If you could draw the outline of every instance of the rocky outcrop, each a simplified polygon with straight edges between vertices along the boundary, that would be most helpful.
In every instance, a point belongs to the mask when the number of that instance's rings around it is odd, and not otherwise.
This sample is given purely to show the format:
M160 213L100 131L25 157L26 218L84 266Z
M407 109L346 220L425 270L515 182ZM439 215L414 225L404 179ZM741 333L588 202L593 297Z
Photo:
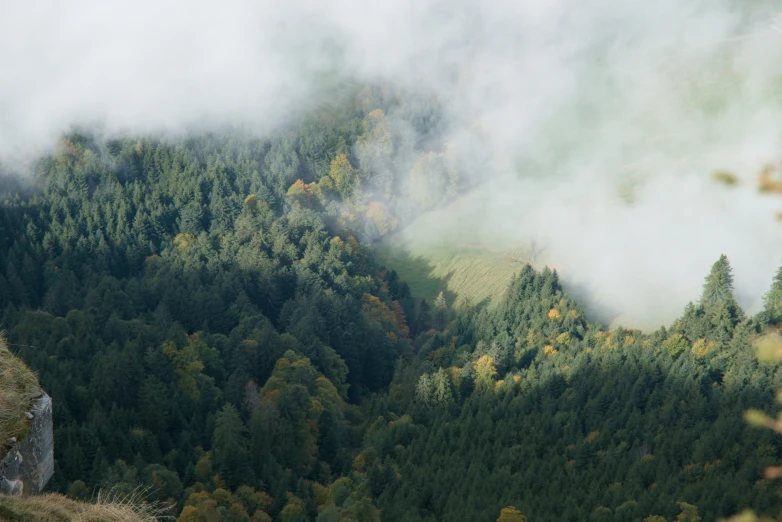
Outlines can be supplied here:
M53 473L54 458L53 447L52 399L44 393L35 401L31 412L32 418L30 428L24 439L14 444L0 462L0 493L17 496L30 495L41 493Z

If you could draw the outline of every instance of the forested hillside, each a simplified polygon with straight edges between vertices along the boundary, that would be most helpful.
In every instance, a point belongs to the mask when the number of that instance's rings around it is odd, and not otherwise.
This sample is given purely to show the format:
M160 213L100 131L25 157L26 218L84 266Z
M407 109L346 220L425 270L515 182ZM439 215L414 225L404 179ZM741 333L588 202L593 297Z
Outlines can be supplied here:
M37 374L54 403L56 468L49 488L82 500L101 487L129 494L140 484L150 487L150 500L169 503L179 521L229 521L524 520L716 520L749 506L774 516L782 506L775 482L761 478L763 468L779 462L780 442L771 432L748 427L741 416L749 408L774 411L774 391L782 379L778 365L757 362L751 341L782 318L782 272L775 280L762 315L747 318L733 298L730 264L724 257L704 270L704 291L675 324L651 333L591 324L559 284L557 272L521 267L498 306L453 306L455 296L442 293L431 302L415 299L394 270L377 262L372 242L453 198L470 185L444 143L432 138L441 121L435 106L382 87L365 88L343 106L326 108L262 141L231 132L176 139L145 137L104 138L74 131L39 163L35 179L7 184L0 217L0 307L10 346Z

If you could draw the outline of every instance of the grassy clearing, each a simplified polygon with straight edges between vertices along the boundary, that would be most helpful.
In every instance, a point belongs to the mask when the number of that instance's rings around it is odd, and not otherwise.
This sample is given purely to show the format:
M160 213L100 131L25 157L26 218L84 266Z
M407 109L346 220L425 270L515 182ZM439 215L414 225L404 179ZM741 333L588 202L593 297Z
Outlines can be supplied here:
M414 297L432 299L441 291L451 298L457 306L469 302L476 304L486 300L496 302L505 292L512 277L527 263L540 266L536 261L534 248L511 240L499 231L484 228L486 207L490 202L490 194L487 189L479 188L445 207L422 215L402 231L384 240L376 249L380 261L398 273L408 284Z
M30 422L26 416L26 412L30 409L34 398L38 396L40 392L38 381L34 373L29 370L22 361L13 355L9 350L5 338L0 333L0 457L4 455L10 446L9 438L15 437L19 440L23 438L29 428Z
M129 497L118 497L112 494L100 493L95 503L79 502L58 494L22 497L11 497L0 494L0 521L7 522L64 522L69 521L92 522L156 522L160 520L172 520L174 518L163 516L161 508L143 502L144 490L138 490Z
M383 263L395 270L409 285L414 296L432 299L441 291L453 296L457 305L469 302L476 304L484 300L495 301L503 295L513 275L519 271L524 264L512 258L527 260L521 252L484 250L475 245L465 246L461 248L455 245L453 249L441 248L413 252L402 242L387 242L378 249L378 254Z

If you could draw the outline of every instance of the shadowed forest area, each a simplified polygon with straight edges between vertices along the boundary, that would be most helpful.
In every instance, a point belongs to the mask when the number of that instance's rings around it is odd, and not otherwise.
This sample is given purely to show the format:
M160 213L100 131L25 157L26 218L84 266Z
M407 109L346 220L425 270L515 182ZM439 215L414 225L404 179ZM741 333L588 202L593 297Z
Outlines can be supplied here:
M340 111L316 114L265 140L203 135L175 141L136 136L108 140L88 133L70 133L39 165L30 187L7 189L0 210L0 306L10 348L37 373L54 406L56 464L49 490L86 500L101 488L132 495L139 484L149 487L149 501L167 503L178 521L433 521L437 520L622 521L713 521L749 508L775 517L782 506L777 482L763 478L763 469L780 462L780 439L770 431L747 426L742 414L750 408L776 413L775 392L782 378L778 364L757 361L752 341L782 321L782 270L771 282L764 312L748 318L734 299L730 262L724 256L704 268L703 292L674 323L650 333L588 322L581 307L562 289L557 272L521 264L498 302L453 305L457 298L438 277L429 278L425 259L410 257L408 265L422 264L419 284L439 290L430 299L417 298L393 268L377 260L374 244L433 208L441 207L471 187L433 136L439 117L432 105L416 104L389 89L366 87ZM420 123L417 140L404 139L392 123L397 113Z

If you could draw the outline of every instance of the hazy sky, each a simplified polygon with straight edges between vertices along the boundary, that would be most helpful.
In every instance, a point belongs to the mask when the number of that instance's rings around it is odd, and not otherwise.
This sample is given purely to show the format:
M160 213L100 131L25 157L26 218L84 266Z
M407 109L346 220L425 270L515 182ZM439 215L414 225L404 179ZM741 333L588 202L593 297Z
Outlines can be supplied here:
M491 168L473 173L477 180L493 179L499 190L490 193L484 227L506 232L509 244L535 237L567 280L590 289L594 298L632 323L668 321L699 295L702 278L722 251L733 261L740 302L754 310L782 258L782 224L773 219L782 199L758 196L753 183L762 165L782 161L782 33L772 30L773 2L713 0L657 0L648 3L617 0L527 0L231 1L218 3L144 0L133 2L5 2L0 5L0 159L9 162L46 150L69 125L96 125L109 132L182 132L225 124L242 124L262 134L335 93L321 89L325 72L364 82L386 79L408 89L438 96L451 122L448 138L478 127L483 134L482 152L495 159ZM718 167L734 171L744 183L731 192L708 180Z

